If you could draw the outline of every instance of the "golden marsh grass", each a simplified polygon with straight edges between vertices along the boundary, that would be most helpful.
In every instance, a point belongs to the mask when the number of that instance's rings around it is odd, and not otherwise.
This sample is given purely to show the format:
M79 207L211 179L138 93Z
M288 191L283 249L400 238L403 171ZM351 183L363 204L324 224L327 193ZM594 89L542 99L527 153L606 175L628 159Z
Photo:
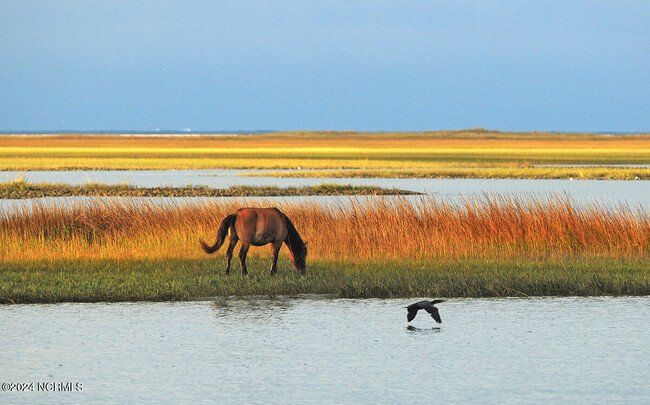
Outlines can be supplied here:
M31 208L0 217L0 303L21 303L87 301L182 300L231 295L292 295L304 293L325 293L343 297L408 297L420 296L472 297L546 295L641 295L650 293L650 216L648 210L594 205L579 209L566 197L532 198L482 196L459 203L423 196L413 201L403 197L359 198L326 208L314 201L279 204L309 244L307 275L298 274L290 265L285 247L280 255L278 275L269 276L270 259L268 248L252 248L249 255L249 276L241 277L236 259L230 276L224 276L225 260L223 251L209 257L199 248L198 237L213 239L220 220L244 204L241 200L213 201L198 205L140 203L137 199L106 200L98 199L72 204L46 205L37 201Z
M540 258L573 256L586 257L648 257L650 253L650 216L647 210L622 206L613 207L594 204L585 208L578 208L566 197L532 198L484 195L458 203L425 196L408 199L401 197L360 198L331 207L325 207L315 201L302 203L282 203L280 207L292 220L305 240L309 241L310 259L320 261L371 260L402 260L472 258ZM180 205L173 203L164 206L128 199L116 200L92 200L73 204L47 205L37 202L31 207L0 220L0 250L4 261L22 261L69 258L199 258L204 256L197 243L199 238L212 239L221 220L244 204L239 200L205 202L197 205ZM252 249L251 253L263 251L267 256L267 249ZM270 204L263 201L253 205L264 206Z
M416 169L449 168L511 168L519 170L511 176L526 177L530 165L541 164L647 164L650 160L650 135L611 136L583 134L504 133L484 131L462 131L430 133L279 133L239 136L186 136L164 137L55 135L49 136L0 136L0 160L3 170L123 169L283 169L301 167L305 169L358 169L399 168Z

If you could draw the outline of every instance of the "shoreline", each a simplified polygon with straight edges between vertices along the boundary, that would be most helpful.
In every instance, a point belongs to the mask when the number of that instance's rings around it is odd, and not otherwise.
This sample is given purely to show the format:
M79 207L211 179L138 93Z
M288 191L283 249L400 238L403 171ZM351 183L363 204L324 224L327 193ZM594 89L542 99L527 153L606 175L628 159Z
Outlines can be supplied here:
M406 264L397 260L340 262L318 261L308 266L307 275L297 274L286 258L279 261L279 272L274 276L267 274L269 258L263 255L250 256L249 276L242 276L237 265L227 277L223 272L225 260L222 253L218 258L142 260L52 260L18 263L2 263L0 283L0 304L26 304L72 302L139 302L190 301L207 298L259 296L268 298L306 294L327 294L334 298L405 298L431 296L458 298L573 296L650 296L650 277L642 257L625 259L605 258L578 258L543 260L481 260L477 259L451 260L422 260Z

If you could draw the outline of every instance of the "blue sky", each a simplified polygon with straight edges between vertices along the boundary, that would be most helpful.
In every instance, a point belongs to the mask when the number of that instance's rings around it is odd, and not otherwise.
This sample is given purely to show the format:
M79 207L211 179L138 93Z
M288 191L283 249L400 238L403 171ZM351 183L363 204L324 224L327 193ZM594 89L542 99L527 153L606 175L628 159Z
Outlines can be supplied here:
M644 1L340 1L58 1L0 0L0 130L154 130L158 129L227 130L303 130L416 131L483 127L497 130L606 131L649 131L650 121L650 2Z

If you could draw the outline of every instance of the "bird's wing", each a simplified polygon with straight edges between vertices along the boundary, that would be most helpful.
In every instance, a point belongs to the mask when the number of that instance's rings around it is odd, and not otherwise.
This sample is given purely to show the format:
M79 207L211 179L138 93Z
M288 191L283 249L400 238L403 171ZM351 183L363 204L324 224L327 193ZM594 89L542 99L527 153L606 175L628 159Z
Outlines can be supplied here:
M433 312L432 310L431 315L433 318L437 323L441 323L441 317L440 317L438 309L435 307L433 307Z
M426 304L422 305L422 308L429 312L433 318L437 323L441 323L441 319L437 308L430 303L428 301Z
M407 306L408 312L407 317L407 321L409 322L413 320L417 314L419 308L414 306L409 306L408 308Z

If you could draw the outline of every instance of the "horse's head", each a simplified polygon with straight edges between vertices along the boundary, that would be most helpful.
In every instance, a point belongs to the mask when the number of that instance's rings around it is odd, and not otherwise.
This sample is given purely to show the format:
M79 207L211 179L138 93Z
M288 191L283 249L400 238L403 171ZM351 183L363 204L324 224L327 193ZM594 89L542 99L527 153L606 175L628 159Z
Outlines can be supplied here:
M302 273L305 273L306 271L307 243L305 241L294 253L292 259L296 269Z

